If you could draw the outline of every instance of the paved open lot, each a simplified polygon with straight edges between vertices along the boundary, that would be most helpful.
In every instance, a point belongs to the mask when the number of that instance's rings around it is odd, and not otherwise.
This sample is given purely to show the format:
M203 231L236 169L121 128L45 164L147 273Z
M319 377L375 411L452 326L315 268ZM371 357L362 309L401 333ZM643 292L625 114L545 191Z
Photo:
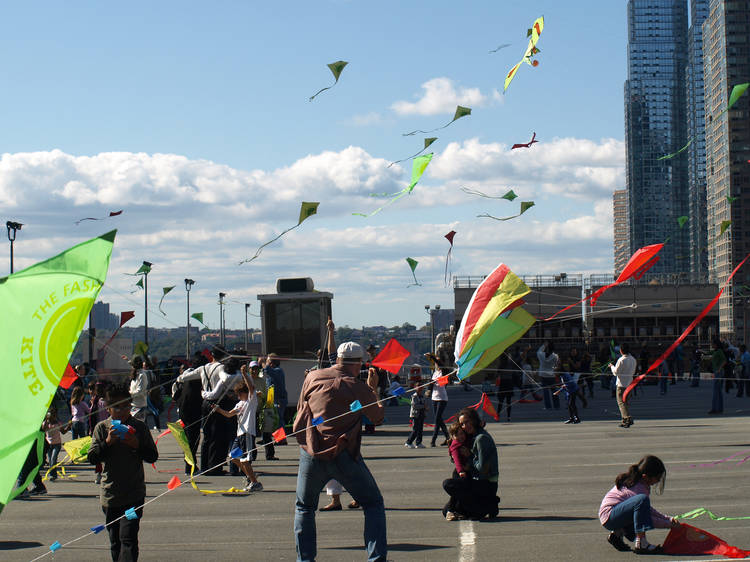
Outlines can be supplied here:
M669 467L665 495L654 497L655 507L668 514L679 514L701 506L723 516L750 516L750 463L725 462L711 468L690 469L688 465L719 460L744 450L750 455L750 398L727 397L724 416L706 416L710 403L710 387L705 381L699 389L688 388L685 382L670 387L667 396L659 396L656 386L642 387L631 409L637 423L628 430L618 428L615 401L597 385L595 398L587 409L579 408L584 423L564 426L565 411L544 411L541 404L515 405L511 423L488 423L499 450L501 509L499 519L485 522L446 522L439 512L446 499L440 482L452 472L446 448L405 449L407 407L388 408L386 424L364 440L363 453L385 496L391 560L632 560L635 555L614 551L597 519L598 504L618 473L647 453L658 454ZM201 496L186 484L147 506L140 534L141 560L295 560L292 526L297 446L278 447L279 462L257 462L266 491L246 497ZM85 534L91 526L104 522L90 466L74 467L77 478L48 484L50 495L11 503L0 516L0 559L29 560L45 552L55 539L62 543ZM317 515L320 560L366 560L362 544L363 513L347 510ZM85 538L55 553L54 560L107 560L109 544L104 533ZM750 548L750 521L719 522L703 519L692 522L739 547ZM180 469L182 459L171 437L160 440L161 470ZM449 413L478 400L479 392L450 388ZM172 473L158 473L146 466L150 498L163 491ZM200 479L200 487L216 489L238 484L240 478L216 477ZM651 531L650 541L661 542L667 531Z

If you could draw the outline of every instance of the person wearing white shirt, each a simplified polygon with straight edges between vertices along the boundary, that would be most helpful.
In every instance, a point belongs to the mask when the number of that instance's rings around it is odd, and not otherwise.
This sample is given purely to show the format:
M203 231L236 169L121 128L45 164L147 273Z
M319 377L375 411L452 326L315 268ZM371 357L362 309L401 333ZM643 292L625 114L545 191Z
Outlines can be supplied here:
M131 416L145 423L147 411L147 394L149 385L147 372L143 368L143 360L141 356L134 356L131 362L131 379L129 389L132 400Z
M629 428L634 422L628 411L627 405L623 399L623 395L626 388L632 383L637 364L636 359L631 355L628 343L621 343L620 348L621 356L614 365L611 365L611 370L616 379L616 398L622 419L620 427Z
M241 376L239 372L239 362L236 358L230 357L221 362L217 360L195 369L191 369L178 376L177 381L184 382L197 379L201 380L202 389L201 394L203 401L201 412L203 426L203 440L201 446L201 471L209 475L223 475L222 466L226 459L232 437L230 433L231 422L227 418L217 415L212 415L213 406L217 405L224 410L231 410L234 404L231 398L227 394L234 386ZM223 350L217 348L214 352L215 359L221 359L225 356Z
M548 410L553 408L560 409L560 403L558 395L552 393L551 389L555 384L554 374L559 362L559 357L554 351L554 347L552 341L547 341L537 350L537 357L539 361L539 365L538 372L543 389L544 404L544 408Z

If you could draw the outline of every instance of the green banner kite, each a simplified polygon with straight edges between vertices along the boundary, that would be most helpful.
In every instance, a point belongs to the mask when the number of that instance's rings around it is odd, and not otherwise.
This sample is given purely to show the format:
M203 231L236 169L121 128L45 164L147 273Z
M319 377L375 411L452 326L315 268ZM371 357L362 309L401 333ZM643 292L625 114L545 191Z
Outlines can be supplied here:
M423 133L425 134L439 130L447 127L457 120L464 116L471 115L471 108L465 107L458 105L455 111L453 119L451 121L444 125L428 131L420 130L415 130L408 133L401 134L404 136L412 136L418 133Z
M196 312L191 315L191 319L192 318L196 320L205 326L205 325L203 321L203 313L201 312Z
M692 144L694 138L690 138L687 143L683 147L676 151L676 152L659 157L657 160L658 161L674 158L676 156L680 154L684 151Z
M406 260L411 270L414 279L414 283L407 285L407 287L414 286L421 286L416 277L415 272L416 268L419 262L410 257L407 257Z
M303 202L301 204L299 219L297 224L283 231L273 239L263 244L257 249L255 254L253 257L240 261L239 265L253 261L260 256L262 249L279 239L285 234L299 227L305 219L317 213L319 202Z
M723 235L725 232L730 226L732 221L730 220L725 220L721 222L720 228L720 232L719 236Z
M471 195L475 195L487 198L496 199L504 199L512 202L512 201L518 197L512 189L507 192L501 196L491 196L477 190L472 189L465 187L459 188L466 193Z
M91 309L106 278L116 230L78 245L56 256L0 280L0 305L7 320L0 327L0 354L2 358L3 392L0 398L0 470L0 503L6 504L12 497L13 487L28 453L33 436L37 434Z
M175 288L175 286L170 286L168 287L164 287L163 289L163 293L160 300L158 308L161 313L165 316L166 316L166 314L161 308L164 298L169 292Z
M414 158L418 156L432 144L437 140L437 137L430 137L424 139L424 145L423 149L412 155L406 158L392 162L388 166L389 168L395 164Z
M351 213L356 216L361 216L366 218L374 215L378 213L384 208L390 205L405 195L411 193L423 174L427 166L433 157L433 153L429 153L418 157L413 160L411 181L409 186L398 192L390 194L370 194L374 197L391 197L390 201L369 214L357 213Z
M689 219L688 216L681 216L677 218L677 223L678 221L679 228L683 228L686 223L687 223Z
M308 99L312 102L315 97L324 91L330 89L337 84L341 73L348 63L347 61L343 61L339 60L339 61L334 62L327 65L329 69L333 75L335 80L331 86L325 87L321 89Z
M495 217L490 215L486 213L478 216L478 217L489 218L500 221L506 221L520 216L526 212L527 210L536 204L532 201L528 201L526 202L521 202L520 212L516 215L511 216L502 218Z

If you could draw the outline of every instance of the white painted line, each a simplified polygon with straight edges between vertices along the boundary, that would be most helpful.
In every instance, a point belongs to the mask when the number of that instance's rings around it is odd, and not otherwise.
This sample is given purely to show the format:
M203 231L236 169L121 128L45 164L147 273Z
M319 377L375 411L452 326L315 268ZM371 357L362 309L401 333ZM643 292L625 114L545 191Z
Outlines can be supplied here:
M459 521L459 528L460 534L459 539L460 545L459 558L459 562L474 562L476 555L476 534L474 530L474 522L467 520Z

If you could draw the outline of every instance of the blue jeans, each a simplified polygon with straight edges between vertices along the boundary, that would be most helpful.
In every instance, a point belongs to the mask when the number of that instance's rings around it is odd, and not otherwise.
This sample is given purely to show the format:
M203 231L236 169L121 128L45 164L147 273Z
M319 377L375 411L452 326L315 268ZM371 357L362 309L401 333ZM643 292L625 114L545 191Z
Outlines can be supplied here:
M434 447L441 430L448 441L449 437L447 428L443 419L444 412L447 405L447 401L433 400L433 410L435 415L434 424L434 428L431 443Z
M609 518L603 527L611 531L615 531L619 529L623 529L625 537L634 542L636 533L641 533L654 528L652 522L650 500L648 496L644 494L638 494L618 504L612 508Z
M48 444L47 457L48 463L50 468L57 464L58 456L61 449L61 444ZM50 471L50 476L53 478L57 478L58 473L56 467Z
M711 410L715 412L723 412L723 395L722 390L723 382L722 378L723 372L714 373L713 387L712 404Z
M661 371L659 373L659 389L661 395L665 395L668 389L667 386L669 382L668 378L668 374Z
M85 437L87 434L86 428L86 424L84 421L72 422L72 438L75 439Z
M386 561L387 552L386 521L383 498L373 477L361 456L355 459L345 450L332 460L325 460L313 458L301 447L296 493L296 502L294 524L297 557L298 561L314 561L317 553L315 516L321 491L330 479L336 479L362 507L364 512L364 537L368 554L368 561Z

